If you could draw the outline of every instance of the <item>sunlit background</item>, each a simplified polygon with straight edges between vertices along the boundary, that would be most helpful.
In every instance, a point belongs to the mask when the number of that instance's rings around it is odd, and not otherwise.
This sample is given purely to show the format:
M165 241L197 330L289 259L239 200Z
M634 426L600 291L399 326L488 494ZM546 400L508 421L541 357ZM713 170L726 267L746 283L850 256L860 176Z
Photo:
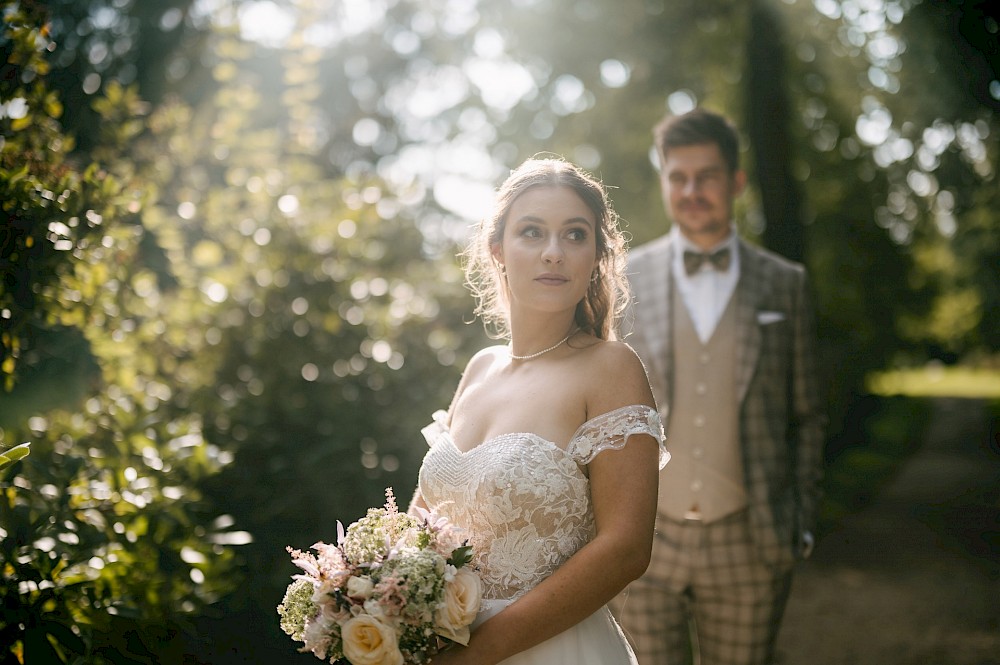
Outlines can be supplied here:
M5 62L0 79L0 275L0 451L31 441L29 456L0 468L1 657L37 662L180 663L305 662L279 630L274 608L293 569L283 547L306 548L380 502L386 485L406 502L425 446L418 430L449 401L465 361L489 339L473 313L457 256L472 224L489 211L495 188L518 163L535 154L561 155L594 172L608 187L633 247L666 232L650 129L662 116L704 105L728 114L740 127L751 186L736 210L743 235L808 266L813 283L831 423L824 523L830 529L910 455L927 424L927 397L1000 398L1000 242L998 21L986 2L882 0L261 0L1 0Z

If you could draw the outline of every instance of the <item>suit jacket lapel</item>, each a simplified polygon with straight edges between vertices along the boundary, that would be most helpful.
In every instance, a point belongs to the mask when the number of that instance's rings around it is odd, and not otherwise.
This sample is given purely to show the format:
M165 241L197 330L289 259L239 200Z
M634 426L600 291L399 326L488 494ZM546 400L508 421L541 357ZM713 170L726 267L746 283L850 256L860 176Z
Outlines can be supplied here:
M655 352L656 357L660 359L660 367L664 377L667 407L667 419L672 412L672 397L674 389L673 343L674 335L674 326L673 311L674 305L672 264L674 251L676 251L675 244L671 242L666 245L666 249L661 263L662 275L658 277L658 283L663 284L663 291L657 299L663 309L666 328L663 334L658 336L658 347ZM665 428L667 423L665 418L664 423Z
M651 382L654 386L661 410L669 414L669 405L672 377L671 346L672 342L671 299L672 279L670 267L672 246L666 235L662 240L653 241L659 245L651 247L634 266L637 272L635 285L639 300L636 304L635 333L640 337L646 353L643 359Z
M757 319L757 312L764 288L758 256L741 238L738 242L740 257L740 274L735 294L737 301L736 325L737 347L737 368L736 383L738 403L742 404L757 364L761 349L761 334Z

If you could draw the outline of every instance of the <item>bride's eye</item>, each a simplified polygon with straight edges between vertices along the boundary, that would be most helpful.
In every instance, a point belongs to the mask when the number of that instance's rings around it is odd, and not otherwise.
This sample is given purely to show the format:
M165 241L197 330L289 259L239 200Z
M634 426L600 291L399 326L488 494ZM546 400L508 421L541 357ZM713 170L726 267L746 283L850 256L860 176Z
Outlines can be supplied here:
M572 229L567 232L567 236L570 240L577 241L583 241L587 239L588 235L587 230L580 228Z

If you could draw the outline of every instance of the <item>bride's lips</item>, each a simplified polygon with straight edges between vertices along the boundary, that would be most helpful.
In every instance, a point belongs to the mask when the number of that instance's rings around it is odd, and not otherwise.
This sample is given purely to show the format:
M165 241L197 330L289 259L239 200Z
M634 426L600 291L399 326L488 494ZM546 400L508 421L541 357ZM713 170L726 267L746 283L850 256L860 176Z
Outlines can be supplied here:
M562 275L550 273L545 273L535 278L536 281L546 285L556 286L561 285L569 281L569 279Z

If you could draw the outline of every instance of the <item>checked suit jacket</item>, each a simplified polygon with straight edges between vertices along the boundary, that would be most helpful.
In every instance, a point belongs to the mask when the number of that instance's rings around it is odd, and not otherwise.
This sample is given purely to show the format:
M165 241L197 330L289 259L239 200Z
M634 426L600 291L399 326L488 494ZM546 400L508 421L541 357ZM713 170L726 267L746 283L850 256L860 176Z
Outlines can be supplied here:
M825 416L820 406L815 345L815 327L804 267L738 239L740 274L734 295L737 308L736 336L738 423L752 537L763 561L777 570L790 568L803 552L803 535L814 530L822 468ZM643 361L665 427L669 424L671 395L685 387L673 385L673 311L684 302L674 302L671 263L674 244L668 234L630 251L628 272L634 301L624 327L627 333L631 320L632 330L625 338Z

